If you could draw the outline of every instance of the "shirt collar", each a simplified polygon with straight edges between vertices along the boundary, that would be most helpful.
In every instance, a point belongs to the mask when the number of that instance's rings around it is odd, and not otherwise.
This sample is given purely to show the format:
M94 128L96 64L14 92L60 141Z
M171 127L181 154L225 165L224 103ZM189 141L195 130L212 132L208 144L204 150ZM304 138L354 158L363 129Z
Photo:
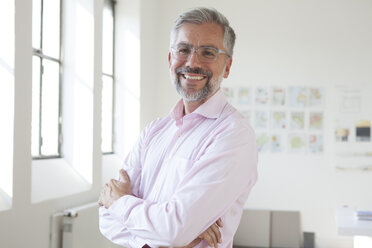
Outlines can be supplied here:
M221 115L222 111L225 106L227 102L221 89L219 89L215 94L204 103L197 108L192 114L197 114L203 116L207 118L217 118ZM184 115L184 106L183 99L181 99L174 107L171 112L171 114L172 118L176 120L176 121L182 119Z

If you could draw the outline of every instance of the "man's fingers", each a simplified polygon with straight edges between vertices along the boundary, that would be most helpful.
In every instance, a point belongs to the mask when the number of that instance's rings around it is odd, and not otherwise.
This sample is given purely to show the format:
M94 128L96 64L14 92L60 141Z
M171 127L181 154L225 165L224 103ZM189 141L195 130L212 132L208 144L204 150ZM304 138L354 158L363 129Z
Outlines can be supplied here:
M218 243L222 243L221 233L220 229L222 226L222 221L220 217L216 222L211 225L207 230L202 233L199 237L200 238L206 241L210 247L218 248Z
M124 169L121 169L120 172L119 171L121 181L125 182L129 182L130 180L128 175Z
M102 205L108 208L117 200L121 197L127 195L132 195L130 181L129 177L123 168L119 173L120 179L120 181L118 180L113 179L109 180L109 182L105 184L99 198L99 199L98 203L101 207Z
M213 231L214 235L215 236L218 243L222 243L221 237L221 233L219 228L218 226L214 224L215 225L213 225L209 228Z
M219 218L216 222L217 225L222 228L223 226L223 224L221 218Z
M220 243L221 235L219 229L216 225L212 225L212 227L210 229L211 233L212 231L214 246L216 248L218 248L218 243Z
M208 246L213 247L214 247L213 240L212 242L212 238L209 234L207 229L203 234L202 236L203 240L205 240L208 244Z
M98 204L99 206L103 206L102 199L102 192L101 192L98 200Z
M191 248L195 246L201 242L201 239L200 238L196 238L196 239L191 242L191 243L184 247L187 248Z
M98 200L98 205L102 207L103 206L105 205L106 200L105 195L108 188L109 190L107 183L104 188L101 192Z
M214 247L217 248L217 245L218 241L216 235L212 229L211 227L207 229L207 234L208 238L207 240L208 244L210 247Z

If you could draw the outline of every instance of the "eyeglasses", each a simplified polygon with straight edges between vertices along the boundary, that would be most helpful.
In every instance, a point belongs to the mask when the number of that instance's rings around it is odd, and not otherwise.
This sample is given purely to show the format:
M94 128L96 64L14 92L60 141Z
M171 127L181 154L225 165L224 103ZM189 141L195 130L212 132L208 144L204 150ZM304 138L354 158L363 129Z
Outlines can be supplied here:
M224 54L229 57L231 56L226 52L222 50L218 49L214 47L205 46L201 46L197 48L195 48L192 46L184 44L182 44L171 48L173 54L177 60L184 61L188 61L193 53L196 52L198 58L200 62L204 62L209 63L216 61L219 55L220 54Z

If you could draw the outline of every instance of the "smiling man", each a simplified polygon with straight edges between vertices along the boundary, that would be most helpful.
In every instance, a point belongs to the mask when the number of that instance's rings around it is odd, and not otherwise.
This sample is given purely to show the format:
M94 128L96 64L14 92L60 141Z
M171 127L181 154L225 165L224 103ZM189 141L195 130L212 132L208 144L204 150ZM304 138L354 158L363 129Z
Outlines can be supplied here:
M171 32L170 51L168 56L171 78L181 98L168 116L155 120L146 127L135 146L124 161L119 180L113 179L104 186L99 199L100 211L100 228L102 233L114 243L127 247L212 247L231 248L234 235L239 224L245 202L251 189L257 180L257 152L253 130L241 114L227 102L220 88L221 81L229 76L235 40L235 34L228 21L222 14L213 9L203 8L195 8L179 16Z

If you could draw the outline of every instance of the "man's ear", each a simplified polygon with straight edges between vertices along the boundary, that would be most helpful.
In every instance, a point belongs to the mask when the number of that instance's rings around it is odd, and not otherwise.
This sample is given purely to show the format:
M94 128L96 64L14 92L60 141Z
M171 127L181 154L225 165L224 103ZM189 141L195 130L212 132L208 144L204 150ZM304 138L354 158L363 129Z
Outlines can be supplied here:
M171 54L169 51L168 56L169 67L171 67Z
M226 78L227 78L230 72L230 70L232 63L232 58L229 58L227 62L226 61L226 65L223 77Z

